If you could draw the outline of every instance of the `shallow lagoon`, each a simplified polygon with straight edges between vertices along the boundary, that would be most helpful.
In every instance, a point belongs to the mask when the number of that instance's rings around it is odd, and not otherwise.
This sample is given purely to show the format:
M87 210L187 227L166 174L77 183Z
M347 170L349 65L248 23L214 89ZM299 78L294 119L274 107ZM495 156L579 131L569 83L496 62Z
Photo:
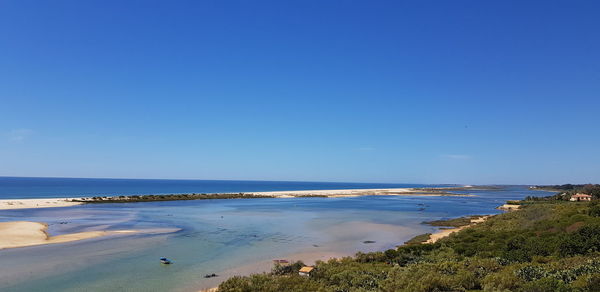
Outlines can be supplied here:
M523 187L508 187L503 190L470 191L475 197L372 196L340 198L295 198L207 200L117 204L97 204L63 208L0 211L0 221L26 220L49 223L49 231L52 235L99 229L113 229L181 228L177 232L159 235L147 235L141 234L109 237L62 244L4 250L0 250L0 291L79 291L83 290L108 291L122 290L135 291L192 291L216 285L228 275L237 272L261 271L267 268L270 260L278 258L298 259L323 257L327 255L351 255L358 251L373 251L391 248L418 234L435 231L435 227L419 224L424 221L478 214L500 213L494 208L511 199L519 199L529 195L545 195L549 193L529 190ZM163 256L173 259L174 264L169 266L159 264L158 259ZM220 278L204 279L204 274L218 273ZM363 241L376 241L368 245Z

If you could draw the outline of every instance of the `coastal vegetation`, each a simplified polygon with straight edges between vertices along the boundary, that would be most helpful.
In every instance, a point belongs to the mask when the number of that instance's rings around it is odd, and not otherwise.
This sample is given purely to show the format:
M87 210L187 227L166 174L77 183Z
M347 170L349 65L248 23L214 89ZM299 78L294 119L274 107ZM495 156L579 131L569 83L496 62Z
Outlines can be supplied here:
M484 222L464 229L434 243L420 244L408 244L382 252L358 253L354 256L317 263L310 277L299 276L295 267L282 272L231 278L220 285L219 292L268 291L473 291L600 291L600 205L598 201L584 202L553 201L527 201L520 210L491 217ZM467 222L466 218L452 222L457 226ZM436 222L441 225L448 223Z
M421 244L429 240L431 235L433 234L429 233L424 233L426 234L421 234L416 236L405 242L406 245L417 244Z
M455 227L460 227L468 225L472 223L472 220L478 219L485 216L473 215L475 216L467 216L463 217L444 220L439 220L423 222L425 224L427 224L433 226Z
M266 195L259 195L244 193L202 194L176 194L154 195L143 195L121 196L100 196L84 198L72 199L73 202L92 203L117 203L140 202L165 201L188 200L218 199L235 199L258 198L273 198L276 196Z

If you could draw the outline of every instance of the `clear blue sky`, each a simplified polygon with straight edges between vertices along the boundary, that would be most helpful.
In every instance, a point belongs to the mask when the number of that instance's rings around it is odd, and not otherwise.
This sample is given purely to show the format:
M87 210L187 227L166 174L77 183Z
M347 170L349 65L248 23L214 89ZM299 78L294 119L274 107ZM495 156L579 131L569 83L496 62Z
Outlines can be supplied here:
M440 183L580 183L600 181L600 1L166 1L45 1L5 0L0 2L0 176L25 176L230 179Z

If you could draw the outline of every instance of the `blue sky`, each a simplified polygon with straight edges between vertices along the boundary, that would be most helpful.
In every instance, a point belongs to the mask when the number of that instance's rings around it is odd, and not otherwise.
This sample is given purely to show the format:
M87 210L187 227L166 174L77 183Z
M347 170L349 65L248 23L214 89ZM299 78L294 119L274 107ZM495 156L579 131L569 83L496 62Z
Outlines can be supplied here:
M521 183L525 184L600 182L600 22L598 1L77 1L45 1L7 0L0 3L0 176L29 176L228 179L438 183Z

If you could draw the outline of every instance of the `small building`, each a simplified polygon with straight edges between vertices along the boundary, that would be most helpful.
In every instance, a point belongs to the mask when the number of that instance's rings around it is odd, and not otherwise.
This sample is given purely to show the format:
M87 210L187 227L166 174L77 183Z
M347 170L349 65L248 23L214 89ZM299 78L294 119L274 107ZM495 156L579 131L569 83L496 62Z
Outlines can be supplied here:
M299 271L299 275L302 276L310 276L310 274L314 269L314 267L312 266L303 266Z
M592 197L591 195L583 194L582 194L579 193L572 196L571 195L570 201L591 201Z

